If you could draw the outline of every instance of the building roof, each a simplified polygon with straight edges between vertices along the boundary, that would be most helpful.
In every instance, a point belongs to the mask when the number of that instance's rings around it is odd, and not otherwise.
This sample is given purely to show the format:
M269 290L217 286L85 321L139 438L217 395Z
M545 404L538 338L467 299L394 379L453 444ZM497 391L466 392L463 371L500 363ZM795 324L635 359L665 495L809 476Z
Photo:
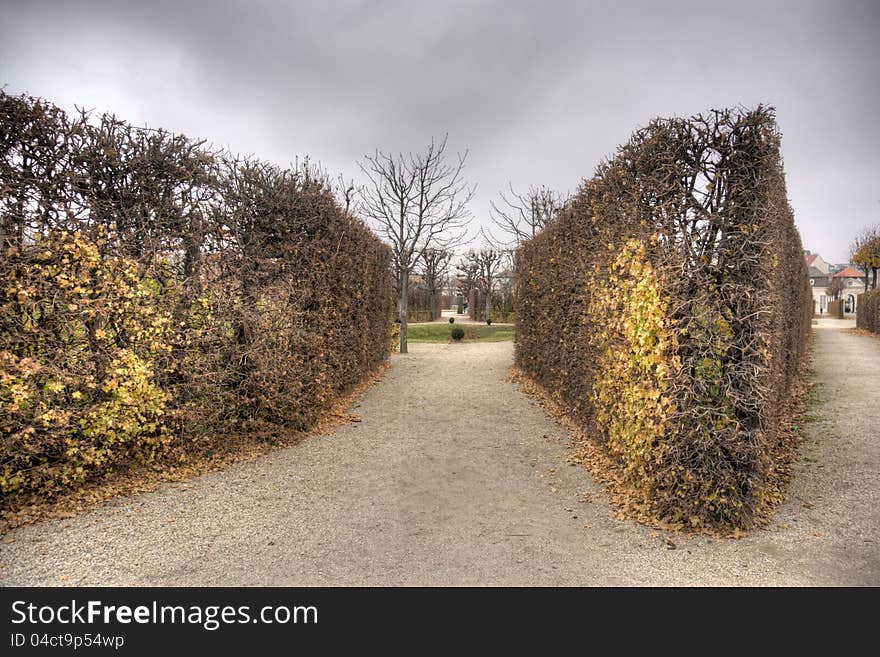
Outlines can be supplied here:
M805 255L805 260L806 264L808 267L812 266L818 256L818 254L814 253L809 254Z
M843 277L850 278L864 278L864 274L860 271L852 267L846 267L832 276L835 278Z

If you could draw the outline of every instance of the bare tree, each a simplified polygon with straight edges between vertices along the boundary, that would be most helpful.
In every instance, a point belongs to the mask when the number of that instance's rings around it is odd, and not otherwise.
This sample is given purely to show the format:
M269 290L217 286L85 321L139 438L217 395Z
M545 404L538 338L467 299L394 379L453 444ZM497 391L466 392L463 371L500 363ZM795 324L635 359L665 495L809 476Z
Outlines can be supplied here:
M465 255L465 259L460 262L456 267L456 293L462 297L467 301L469 298L471 290L476 289L479 268L476 264L469 262Z
M485 311L487 320L491 319L492 296L498 276L505 260L505 253L496 249L482 249L477 252L470 252L465 256L468 264L474 267L476 274L475 282L477 287L485 298Z
M428 293L429 306L432 319L438 319L435 315L435 311L437 304L437 299L438 289L441 288L447 276L450 262L453 256L453 252L442 249L429 248L425 250L422 260L422 272Z
M368 180L368 184L360 190L360 209L392 247L399 321L401 325L400 338L400 353L407 353L407 321L409 277L430 249L448 250L463 239L466 223L470 216L466 206L473 196L475 187L468 184L464 178L467 151L449 162L446 155L447 137L440 142L432 141L425 153L407 155L377 152L358 165Z
M842 277L831 277L827 292L833 301L838 301L845 290L846 283L846 279Z
M556 192L544 186L532 187L525 193L518 193L509 184L509 193L499 192L500 200L497 204L492 200L490 214L493 223L503 235L509 236L507 240L489 238L491 243L500 248L509 248L517 246L524 241L533 237L539 232L561 211L569 205L570 195Z

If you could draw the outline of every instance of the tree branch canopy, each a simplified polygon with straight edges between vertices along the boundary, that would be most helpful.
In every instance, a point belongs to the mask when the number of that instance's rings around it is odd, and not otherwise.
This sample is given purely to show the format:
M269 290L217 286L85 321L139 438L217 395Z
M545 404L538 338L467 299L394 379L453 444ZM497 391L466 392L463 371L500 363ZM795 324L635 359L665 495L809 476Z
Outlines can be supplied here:
M863 229L856 237L850 247L851 262L861 269L865 275L865 290L867 291L869 284L869 274L873 274L872 288L877 288L877 275L880 268L880 225Z
M570 201L570 195L557 192L545 186L536 187L532 185L525 194L516 192L511 183L508 193L499 192L500 202L491 201L490 218L495 226L506 239L500 239L487 236L492 244L499 248L509 248L518 246L522 242L535 236L559 213L567 207Z
M468 152L460 153L451 158L447 154L447 136L441 141L432 140L423 153L395 154L378 151L365 157L359 165L368 182L361 189L359 195L359 210L392 248L398 301L398 314L401 325L400 352L407 352L406 331L407 295L410 274L424 261L426 253L432 250L449 251L464 240L467 224L471 216L467 207L476 189L466 181L464 174Z

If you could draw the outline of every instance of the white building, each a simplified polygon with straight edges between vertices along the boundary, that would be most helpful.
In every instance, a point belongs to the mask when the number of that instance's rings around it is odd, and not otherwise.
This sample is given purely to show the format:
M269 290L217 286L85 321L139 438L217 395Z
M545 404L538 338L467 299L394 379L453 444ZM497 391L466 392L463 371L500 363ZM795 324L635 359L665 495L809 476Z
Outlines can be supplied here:
M813 292L814 312L818 316L827 313L829 303L832 299L829 289L833 279L844 278L843 290L840 297L844 304L844 312L848 314L855 313L857 308L858 296L864 288L864 274L850 265L833 265L824 260L819 254L804 250L805 262L808 268L811 288Z
M843 288L840 297L844 304L844 312L848 314L855 313L857 308L858 297L865 289L865 276L862 272L852 267L846 267L846 268L832 275L832 279L844 279Z
M831 265L827 262L818 254L805 250L804 252L805 262L808 268L808 273L813 294L814 314L820 315L827 312L827 306L830 299L828 292L828 288L831 282Z

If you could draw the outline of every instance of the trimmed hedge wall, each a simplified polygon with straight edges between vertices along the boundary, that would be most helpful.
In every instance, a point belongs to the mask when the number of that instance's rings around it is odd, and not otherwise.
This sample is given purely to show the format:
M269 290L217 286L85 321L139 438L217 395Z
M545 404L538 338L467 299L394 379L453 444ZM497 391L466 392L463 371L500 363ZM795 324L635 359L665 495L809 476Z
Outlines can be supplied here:
M419 323L429 322L433 321L433 315L431 310L424 310L414 309L412 310L408 310L407 317L408 322Z
M827 316L839 319L844 319L844 304L843 300L836 300L828 302L827 311Z
M553 395L619 464L632 501L655 520L695 527L747 527L779 499L780 467L793 449L780 424L805 349L812 305L800 240L787 199L773 109L760 107L753 111L717 111L688 119L657 119L636 133L614 159L599 166L595 177L582 185L572 205L516 252L516 360L518 367Z
M265 438L310 427L337 395L364 379L385 360L391 346L392 286L389 248L337 203L324 175L308 165L289 170L212 151L183 136L134 128L112 117L69 116L49 103L0 93L0 355L0 493L7 504L11 496L37 493L46 496L138 461L154 461L173 450L178 457L211 448L231 433Z
M880 333L880 289L873 289L859 295L857 306L857 327L871 332Z

